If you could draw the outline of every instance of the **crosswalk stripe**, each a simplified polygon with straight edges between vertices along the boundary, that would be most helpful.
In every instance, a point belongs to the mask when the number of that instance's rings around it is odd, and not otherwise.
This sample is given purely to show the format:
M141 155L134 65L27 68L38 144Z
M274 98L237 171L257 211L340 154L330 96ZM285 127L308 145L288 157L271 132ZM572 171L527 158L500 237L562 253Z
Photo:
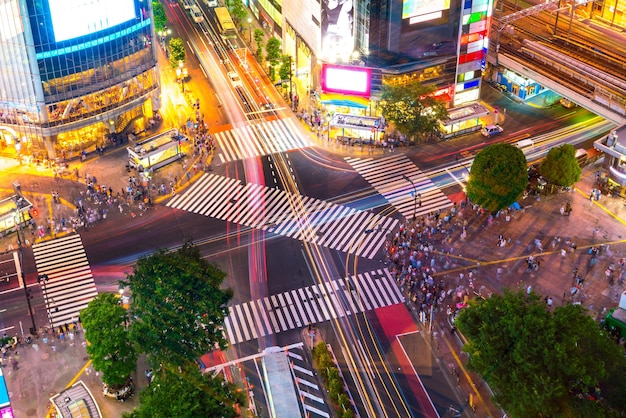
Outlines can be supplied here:
M314 315L312 307L313 308L310 304L308 298L305 296L304 291L301 287L298 291L299 295L304 307L307 311L309 319L309 323L314 323L321 322L321 318L317 309L315 309L315 313Z
M369 287L365 287L365 289L370 300L372 304L375 308L378 308L384 306L385 306L380 298L379 300L380 295L376 292L372 293ZM374 283L374 279L368 274L370 273L365 273L364 276L368 279L366 280L370 280Z
M264 297L263 300L267 314L269 317L271 321L271 323L273 327L274 333L278 333L280 330L278 326L278 323L273 310L271 306L269 304L269 299L266 297Z
M228 307L228 314L224 322L227 337L231 343L235 344L270 335L306 326L363 312L382 307L404 302L404 298L399 290L390 273L386 268L338 279L290 290Z
M302 325L305 325L311 322L311 320L307 318L306 313L305 315L304 308L302 302L298 299L294 290L289 291L291 292L290 298L293 299L294 304L297 308L301 317L302 321L301 320Z
M243 341L241 337L241 333L235 322L234 318L238 318L239 320L239 316L234 315L234 309L233 307L229 307L229 313L230 313L229 317L232 318L231 321L232 328L235 333L237 338L236 341L239 342Z
M291 312L291 316L294 318L296 327L302 327L303 323L301 319L296 310L296 308L294 302L292 302L291 298L290 293L286 292L284 295L286 302L288 307Z
M346 161L393 206L407 219L426 214L453 206L453 204L429 178L404 154L396 154L378 159L345 157ZM415 193L420 194L419 198L415 197Z
M257 338L256 326L254 317L251 314L248 306L249 302L242 304L243 309L245 312L247 318L250 325L250 329L253 340Z
M253 122L248 122L244 125L233 128L229 130L214 133L219 153L220 162L227 162L283 152L312 146L313 142L300 135L300 130L296 127L293 116L288 118L269 121L264 120Z
M228 340L232 342L236 341L233 334L230 316L228 316L224 318L224 328L226 329Z
M284 191L252 183L244 184L239 180L206 173L189 189L168 201L167 206L234 223L303 241L308 242L371 259L377 255L385 241L386 235L399 223L396 219L353 208L319 200L312 197L291 194Z
M67 324L77 320L81 312L98 293L80 235L75 234L33 245L33 253L38 274L46 274L49 280L40 282L44 296L46 308L50 324L54 327Z

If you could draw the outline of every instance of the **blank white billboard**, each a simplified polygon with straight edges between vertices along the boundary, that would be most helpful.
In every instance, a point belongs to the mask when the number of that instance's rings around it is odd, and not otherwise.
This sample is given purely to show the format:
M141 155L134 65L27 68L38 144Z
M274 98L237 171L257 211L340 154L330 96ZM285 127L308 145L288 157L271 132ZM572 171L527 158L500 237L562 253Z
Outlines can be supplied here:
M134 0L48 0L50 9L55 39L58 42L79 37L104 30L125 22L136 18L135 5Z

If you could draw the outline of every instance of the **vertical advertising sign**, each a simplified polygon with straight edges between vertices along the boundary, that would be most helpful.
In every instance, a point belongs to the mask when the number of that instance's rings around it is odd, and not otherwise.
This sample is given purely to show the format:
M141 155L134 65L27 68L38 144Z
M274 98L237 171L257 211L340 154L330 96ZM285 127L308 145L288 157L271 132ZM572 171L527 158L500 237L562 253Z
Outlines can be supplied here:
M353 19L354 19L353 0L322 0L322 49L327 57L332 58L349 58L353 52L354 46Z

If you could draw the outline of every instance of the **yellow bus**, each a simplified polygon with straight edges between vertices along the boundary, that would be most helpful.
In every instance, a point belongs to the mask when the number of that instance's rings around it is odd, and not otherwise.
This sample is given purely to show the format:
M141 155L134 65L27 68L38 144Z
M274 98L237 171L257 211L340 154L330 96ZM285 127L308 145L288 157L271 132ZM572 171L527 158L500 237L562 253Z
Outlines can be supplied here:
M236 38L237 34L236 28L232 20L227 8L223 7L215 7L215 11L220 28L221 36L224 38Z

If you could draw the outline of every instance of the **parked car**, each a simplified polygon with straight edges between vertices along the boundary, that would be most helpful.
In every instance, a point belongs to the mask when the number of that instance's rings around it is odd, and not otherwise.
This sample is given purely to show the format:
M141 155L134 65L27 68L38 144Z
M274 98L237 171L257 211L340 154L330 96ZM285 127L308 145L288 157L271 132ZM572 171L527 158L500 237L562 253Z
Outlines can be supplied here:
M487 125L481 130L481 134L486 137L490 138L503 132L503 128L501 126L497 125Z

